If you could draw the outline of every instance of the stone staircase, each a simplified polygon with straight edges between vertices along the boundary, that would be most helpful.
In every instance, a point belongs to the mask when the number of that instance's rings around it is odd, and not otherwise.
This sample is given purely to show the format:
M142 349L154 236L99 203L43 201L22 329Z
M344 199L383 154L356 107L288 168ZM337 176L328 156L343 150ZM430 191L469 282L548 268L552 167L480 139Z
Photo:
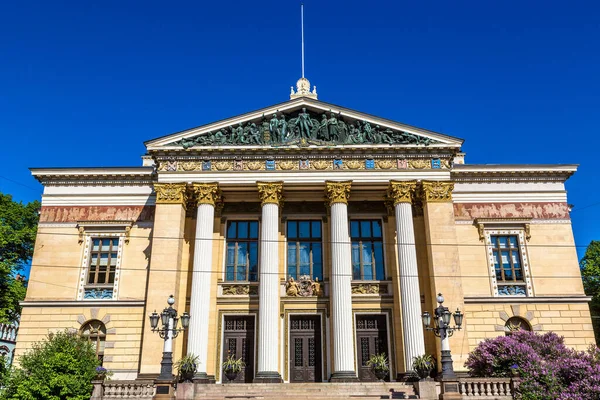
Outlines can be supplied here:
M202 399L219 400L243 400L296 399L324 400L335 399L369 400L390 399L417 399L412 384L408 384L396 382L362 382L360 383L301 383L277 384L179 384L177 388L177 400L198 400Z

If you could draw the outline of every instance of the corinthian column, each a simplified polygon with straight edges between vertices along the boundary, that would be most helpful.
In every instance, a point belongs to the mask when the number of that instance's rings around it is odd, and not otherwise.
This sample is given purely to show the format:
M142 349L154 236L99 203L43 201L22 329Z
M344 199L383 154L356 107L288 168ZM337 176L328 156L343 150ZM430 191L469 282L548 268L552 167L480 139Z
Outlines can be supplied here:
M269 183L265 182L257 182L259 197L262 204L262 215L260 245L259 278L259 315L257 359L257 372L254 382L267 383L278 383L283 381L278 369L279 342L278 338L279 316L279 265L278 242L279 207L282 197L283 182L277 182Z
M351 181L341 182L326 181L326 197L331 210L331 257L332 261L331 280L331 315L333 323L333 355L334 359L333 370L330 381L335 382L346 382L358 380L355 368L355 353L352 314L352 305L351 282L352 277L351 262L351 244L349 235L347 205L350 193Z
M207 373L209 311L210 303L210 288L212 277L212 255L214 214L215 204L221 200L221 194L217 183L195 183L193 189L198 203L197 214L193 266L191 299L190 304L190 322L188 334L188 353L192 353L200 357L194 381L205 383L210 382Z
M395 211L398 264L402 317L405 369L408 373L412 368L412 361L415 356L420 356L425 353L424 342L424 334L421 319L421 308L417 261L412 211L411 203L416 189L416 181L401 182L397 181L391 181L388 191L388 199L393 202Z

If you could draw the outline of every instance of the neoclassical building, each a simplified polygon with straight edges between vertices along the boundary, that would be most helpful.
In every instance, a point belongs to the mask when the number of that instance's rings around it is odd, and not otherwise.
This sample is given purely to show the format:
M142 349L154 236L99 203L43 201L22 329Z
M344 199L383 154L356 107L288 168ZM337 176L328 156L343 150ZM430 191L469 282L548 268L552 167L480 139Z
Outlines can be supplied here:
M245 360L246 367L236 380L250 382L294 382L374 379L366 363L372 354L387 353L393 381L411 369L412 357L429 352L439 358L439 340L422 327L421 313L436 308L436 294L442 292L450 309L465 312L463 328L450 338L455 370L461 370L468 353L479 341L518 329L558 332L574 348L582 349L594 341L587 299L583 292L564 183L576 170L576 165L468 165L461 150L463 140L319 101L306 80L300 80L289 101L217 122L147 141L142 166L118 168L35 168L30 171L44 186L39 228L17 344L17 357L53 330L72 329L94 342L104 366L115 373L114 379L148 378L159 374L163 340L150 329L148 315L165 307L168 296L174 295L178 311L191 313L190 328L174 340L174 360L189 352L200 357L198 380L224 382L220 365L229 354Z

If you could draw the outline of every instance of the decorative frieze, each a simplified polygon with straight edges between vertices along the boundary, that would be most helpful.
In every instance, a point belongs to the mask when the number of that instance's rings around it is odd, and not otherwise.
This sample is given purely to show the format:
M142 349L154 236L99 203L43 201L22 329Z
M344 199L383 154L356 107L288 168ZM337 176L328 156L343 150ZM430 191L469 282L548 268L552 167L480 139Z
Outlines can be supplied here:
M113 288L85 288L84 291L83 298L84 300L89 299L113 300Z
M384 283L385 284L375 283L360 283L358 284L352 284L352 294L388 294L388 285Z
M245 295L258 295L258 286L253 286L247 285L241 284L243 285L222 285L222 295L232 295L236 296Z
M454 182L430 181L423 181L421 186L422 192L422 197L423 201L430 203L437 202L452 202L452 192L454 188Z
M282 193L283 187L283 182L257 182L258 194L262 205L269 204L273 204L280 205L283 199Z
M187 189L185 183L155 183L154 187L156 194L156 204L182 204L185 208L187 201Z
M218 183L193 183L193 192L196 198L196 204L208 204L214 206L222 200L222 194L219 188Z
M214 172L237 171L241 172L264 171L327 171L331 170L340 171L354 171L377 170L392 171L396 170L451 169L451 158L420 158L410 159L388 158L337 158L333 157L314 158L305 158L301 156L293 158L280 158L274 159L266 158L225 160L221 159L212 160L158 160L158 171L165 172Z
M347 205L350 195L351 185L351 181L338 182L326 181L326 186L325 193L328 205L332 205L336 203L342 203Z

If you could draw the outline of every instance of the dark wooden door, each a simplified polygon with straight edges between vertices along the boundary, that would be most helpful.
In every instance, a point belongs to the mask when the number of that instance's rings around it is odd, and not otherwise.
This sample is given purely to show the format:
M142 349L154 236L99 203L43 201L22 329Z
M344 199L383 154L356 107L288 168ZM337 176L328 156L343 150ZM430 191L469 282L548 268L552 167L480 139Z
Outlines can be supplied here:
M233 382L238 383L252 383L254 376L254 347L255 321L253 316L226 316L224 320L224 335L223 360L227 359L228 355L233 355L237 359L242 358L246 365L245 369L239 374ZM221 370L223 384L230 382Z
M371 355L383 353L387 355L389 361L389 355L387 339L387 325L385 315L358 315L356 323L356 329L358 372L359 381L376 381L377 379L368 365L368 361ZM389 380L389 375L386 379Z
M322 381L321 325L319 316L292 316L290 322L290 382L318 382Z

